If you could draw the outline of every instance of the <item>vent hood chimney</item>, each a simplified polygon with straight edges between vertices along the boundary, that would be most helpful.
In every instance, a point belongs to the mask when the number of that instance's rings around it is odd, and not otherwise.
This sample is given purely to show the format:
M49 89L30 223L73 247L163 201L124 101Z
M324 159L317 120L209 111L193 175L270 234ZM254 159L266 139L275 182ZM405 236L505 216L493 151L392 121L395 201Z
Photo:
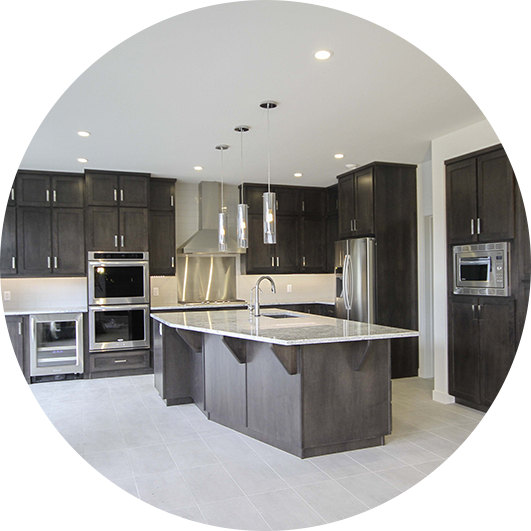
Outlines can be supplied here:
M180 253L191 254L216 254L223 255L244 253L245 249L239 249L237 245L237 241L229 236L227 238L227 251L220 252L218 246L218 216L221 206L221 186L219 182L206 182L204 181L199 183L199 217L198 224L199 230L176 250Z

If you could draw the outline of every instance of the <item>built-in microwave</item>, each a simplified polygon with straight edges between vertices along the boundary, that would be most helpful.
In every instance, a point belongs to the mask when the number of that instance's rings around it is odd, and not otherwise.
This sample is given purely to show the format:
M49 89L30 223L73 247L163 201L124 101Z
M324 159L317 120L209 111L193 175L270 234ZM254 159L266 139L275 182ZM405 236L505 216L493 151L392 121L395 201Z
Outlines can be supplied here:
M88 306L97 305L126 304L149 304L149 258L147 252L88 252Z
M454 280L453 293L461 295L502 296L510 296L510 267L509 252L510 246L509 242L499 242L484 244L463 245L453 246L453 276Z

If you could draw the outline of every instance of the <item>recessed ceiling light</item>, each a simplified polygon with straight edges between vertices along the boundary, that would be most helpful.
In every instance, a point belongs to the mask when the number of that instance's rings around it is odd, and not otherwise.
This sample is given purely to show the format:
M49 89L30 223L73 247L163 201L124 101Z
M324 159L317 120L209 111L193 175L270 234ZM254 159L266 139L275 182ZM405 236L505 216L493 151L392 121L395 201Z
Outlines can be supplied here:
M203 170L203 167L201 166L194 166L194 170L199 171Z
M81 15L85 20L89 20L91 22L98 22L98 20L100 20L105 16L102 12L92 8L87 8L89 9L83 9L83 11L81 11Z
M346 168L349 169L357 168L358 166L358 164L346 164Z
M298 172L296 173L294 173L294 177L302 177L303 175L302 173Z
M88 159L84 158L78 158L77 161L81 163L87 163L88 161Z
M339 153L337 154L336 154L333 156L337 159L341 159L345 156L343 154Z
M78 133L77 134L82 137L86 137L90 136L91 133L87 131L78 131Z
M495 81L491 81L489 84L489 87L492 88L498 88L503 87L504 84L505 86L505 81L502 79L496 79Z
M328 50L320 50L314 54L315 58L319 60L325 60L330 58L333 54L333 52Z

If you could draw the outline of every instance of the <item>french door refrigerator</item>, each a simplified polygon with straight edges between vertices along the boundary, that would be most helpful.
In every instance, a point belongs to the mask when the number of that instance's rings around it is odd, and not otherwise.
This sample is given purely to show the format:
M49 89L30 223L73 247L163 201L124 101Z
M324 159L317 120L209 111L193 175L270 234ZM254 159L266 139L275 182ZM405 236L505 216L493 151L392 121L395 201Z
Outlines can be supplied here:
M375 249L376 242L374 238L359 238L339 241L335 242L335 263L336 289L335 300L336 318L372 323L375 323L376 314Z

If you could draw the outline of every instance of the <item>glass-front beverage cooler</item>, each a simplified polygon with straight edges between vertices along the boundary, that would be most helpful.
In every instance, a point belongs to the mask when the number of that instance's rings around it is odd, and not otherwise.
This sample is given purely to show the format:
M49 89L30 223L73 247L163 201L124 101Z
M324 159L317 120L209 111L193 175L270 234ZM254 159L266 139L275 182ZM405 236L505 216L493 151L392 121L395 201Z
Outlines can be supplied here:
M83 324L82 313L68 313L64 314L46 314L30 316L30 376L42 376L62 374L76 374L83 373Z

